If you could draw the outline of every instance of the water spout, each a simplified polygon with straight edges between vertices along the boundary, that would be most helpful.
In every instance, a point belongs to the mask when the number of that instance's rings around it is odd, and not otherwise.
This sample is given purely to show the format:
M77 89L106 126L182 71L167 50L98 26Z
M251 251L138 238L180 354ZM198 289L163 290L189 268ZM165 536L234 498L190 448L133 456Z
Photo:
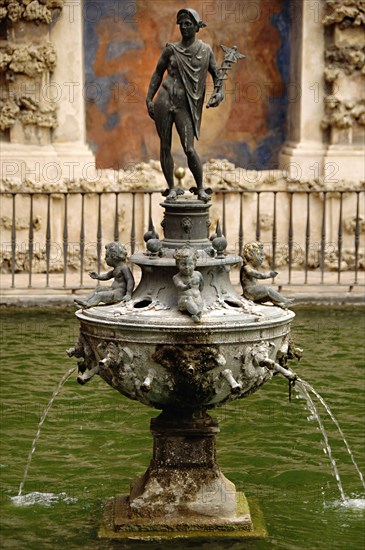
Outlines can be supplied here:
M156 374L156 372L154 369L150 369L149 368L148 373L141 386L141 390L144 392L148 393L151 389L151 386L154 378Z
M78 375L78 376L77 380L79 384L83 385L87 383L94 376L100 372L102 364L103 365L104 365L103 361L105 361L105 359L101 361L100 360L99 364L91 369L86 370L84 373Z
M242 389L242 385L237 382L234 378L231 370L229 369L224 369L226 370L222 371L222 375L227 381L231 387L232 394L233 393L239 393Z

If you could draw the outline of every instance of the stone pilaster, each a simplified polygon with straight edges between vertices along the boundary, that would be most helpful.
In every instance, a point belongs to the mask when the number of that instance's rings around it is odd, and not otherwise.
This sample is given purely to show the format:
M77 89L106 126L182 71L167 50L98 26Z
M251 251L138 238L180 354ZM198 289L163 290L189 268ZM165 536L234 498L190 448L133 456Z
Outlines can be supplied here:
M85 117L83 96L82 2L68 0L48 0L41 3L21 1L5 3L1 10L0 81L2 92L0 99L1 160L0 165L0 175L3 179L18 178L22 181L32 181L35 185L46 182L56 184L64 178L71 179L82 176L85 165L94 169L94 157L85 142Z
M324 48L324 34L322 22L323 2L309 2L305 0L294 0L291 4L292 13L290 75L290 80L288 94L289 98L287 140L282 149L279 158L280 168L286 170L289 175L294 178L310 178L319 177L323 172L323 164L326 147L323 141L323 133L320 124L324 114L324 60L323 56Z
M365 105L364 92L364 58L363 39L365 15L364 5L356 0L345 2L341 0L323 0L316 2L308 2L304 0L295 0L292 4L292 32L291 79L289 93L288 138L282 149L280 156L280 168L284 169L293 178L303 178L322 179L333 187L342 180L361 181L365 180L364 145Z
M327 0L323 23L326 28L325 71L326 91L325 102L325 114L322 120L322 128L327 132L329 145L325 157L326 175L335 178L346 174L347 179L356 180L365 180L364 146L365 142L365 61L364 35L365 17L365 4L356 0L344 2L337 0Z

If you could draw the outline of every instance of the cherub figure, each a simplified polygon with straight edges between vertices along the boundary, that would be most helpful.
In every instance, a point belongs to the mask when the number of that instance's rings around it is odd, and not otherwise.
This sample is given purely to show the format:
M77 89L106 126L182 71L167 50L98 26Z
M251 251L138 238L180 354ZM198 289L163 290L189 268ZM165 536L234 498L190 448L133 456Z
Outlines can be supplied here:
M193 321L200 322L203 308L203 301L201 295L204 285L202 274L195 270L197 258L196 253L188 247L184 247L176 252L175 256L176 264L179 270L177 274L173 276L173 281L178 291L178 309L181 311L187 311L192 317Z
M105 245L106 252L105 255L105 260L108 266L114 268L106 273L98 275L96 272L90 272L89 274L92 279L106 281L115 278L111 286L97 286L95 290L85 297L75 300L75 303L85 308L92 307L101 303L110 304L123 301L125 302L131 299L134 286L134 279L131 271L125 262L127 254L127 250L123 244L116 242L112 242Z
M286 309L294 300L286 298L270 286L256 284L257 279L267 279L276 277L278 273L275 270L268 273L262 273L256 269L262 264L264 259L263 244L258 242L252 242L244 245L243 255L244 263L240 271L240 280L242 287L244 297L257 303L271 302L275 305Z

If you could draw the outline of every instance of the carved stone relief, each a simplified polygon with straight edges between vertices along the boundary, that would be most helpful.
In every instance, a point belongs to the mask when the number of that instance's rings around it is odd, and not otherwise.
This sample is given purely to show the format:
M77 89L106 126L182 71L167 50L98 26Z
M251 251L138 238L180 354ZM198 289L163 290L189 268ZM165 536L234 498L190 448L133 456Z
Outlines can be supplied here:
M40 0L42 1L34 0L2 0L0 8L0 20L7 20L12 23L22 20L25 21L32 21L36 23L43 23L50 24L54 15L54 10L62 9L65 0Z
M43 86L49 82L50 76L56 65L56 50L48 40L47 25L51 24L56 14L63 6L63 0L29 0L2 0L0 10L0 20L4 22L8 40L0 43L0 77L3 87L3 92L0 101L0 130L3 132L17 127L16 134L10 132L10 141L33 143L38 145L47 144L50 140L49 130L36 131L40 128L51 129L57 127L56 104L48 97L43 97L41 91ZM34 40L34 24L39 25L36 44ZM17 32L21 20L22 30Z
M365 25L365 4L364 0L326 0L327 12L323 20L323 24L326 26L330 26L336 24L340 27L341 30L352 26L356 27L361 25Z
M327 94L325 98L325 115L321 125L324 130L330 131L330 143L351 144L355 142L361 143L364 138L365 114L364 82L365 72L365 49L364 45L365 5L364 0L326 0L326 11L323 21L324 26L331 29L326 38L327 45L325 53L325 64L324 78L327 85Z

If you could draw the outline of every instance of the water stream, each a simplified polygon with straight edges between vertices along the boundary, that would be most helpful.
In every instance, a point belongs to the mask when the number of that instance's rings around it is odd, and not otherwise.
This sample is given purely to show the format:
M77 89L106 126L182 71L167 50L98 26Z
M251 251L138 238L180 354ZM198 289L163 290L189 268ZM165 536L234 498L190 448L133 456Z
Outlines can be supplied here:
M41 416L37 429L36 434L33 440L24 471L23 477L19 487L18 494L16 497L13 497L13 501L18 504L24 503L26 506L33 502L33 499L28 497L29 498L22 498L22 493L24 486L32 460L33 456L35 452L37 443L40 436L42 427L47 416L52 406L55 399L61 390L63 386L68 379L76 369L78 367L74 366L65 373L56 387L50 399ZM45 499L46 503L49 499L52 503L52 495L46 493ZM40 500L36 498L41 494L34 494L34 501Z
M298 378L295 383L294 387L299 395L305 399L309 410L318 424L320 430L322 434L325 446L325 451L329 458L343 503L350 501L344 492L342 483L336 461L333 456L327 433L324 426L322 419L314 402L309 392L311 392L319 401L323 406L328 415L335 425L338 430L340 435L342 438L353 464L362 484L363 488L365 488L364 478L356 462L352 451L338 422L334 416L328 405L321 395L307 382L299 378ZM357 507L365 508L365 499L357 499Z

